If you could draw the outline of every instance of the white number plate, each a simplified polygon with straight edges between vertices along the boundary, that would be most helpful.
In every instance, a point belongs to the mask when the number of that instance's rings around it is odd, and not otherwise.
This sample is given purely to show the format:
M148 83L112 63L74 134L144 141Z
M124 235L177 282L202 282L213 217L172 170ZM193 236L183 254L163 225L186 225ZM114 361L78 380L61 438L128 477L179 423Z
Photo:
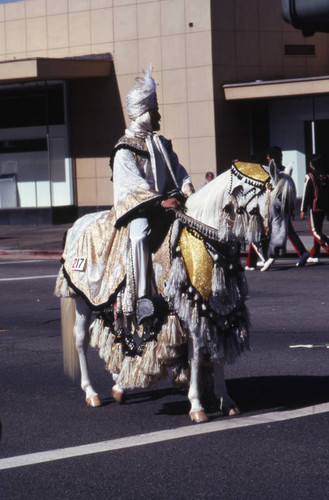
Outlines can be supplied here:
M74 259L71 269L73 271L83 271L85 266L86 258L80 257L78 257Z

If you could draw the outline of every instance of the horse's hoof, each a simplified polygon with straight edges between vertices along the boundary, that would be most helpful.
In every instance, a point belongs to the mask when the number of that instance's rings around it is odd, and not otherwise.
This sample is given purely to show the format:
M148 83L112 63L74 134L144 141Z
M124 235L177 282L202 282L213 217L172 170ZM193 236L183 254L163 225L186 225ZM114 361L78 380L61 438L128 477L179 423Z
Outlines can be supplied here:
M119 404L124 404L125 402L125 396L123 392L119 392L119 391L113 389L112 392L112 396L115 401Z
M102 406L102 404L99 397L97 396L93 396L95 397L90 397L86 398L86 400L87 406L92 407L98 407Z
M241 412L240 411L238 407L227 407L222 409L223 413L226 416L235 416L240 415Z
M199 423L207 422L208 420L208 418L205 412L203 411L190 411L190 413L189 414L192 422Z

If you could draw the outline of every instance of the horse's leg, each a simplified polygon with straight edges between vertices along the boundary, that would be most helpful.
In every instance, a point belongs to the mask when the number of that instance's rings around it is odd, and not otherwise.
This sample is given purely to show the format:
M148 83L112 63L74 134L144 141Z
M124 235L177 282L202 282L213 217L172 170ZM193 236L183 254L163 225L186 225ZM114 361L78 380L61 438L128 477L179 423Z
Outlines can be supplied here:
M81 298L77 297L76 302L76 319L74 327L74 334L77 352L78 352L79 361L81 376L81 387L86 395L86 401L88 406L95 407L101 406L101 402L97 394L91 384L88 371L87 350L89 343L89 327L91 315L91 311L87 303Z
M112 376L113 380L114 380L115 384L112 389L112 396L115 401L120 404L124 404L125 402L125 392L124 390L117 382L118 379L120 374L119 373L115 374L113 372Z
M200 390L199 386L200 370L200 352L198 347L196 339L193 334L192 339L189 336L189 353L190 375L190 384L188 393L188 397L191 404L191 409L189 413L190 417L193 422L199 423L207 421L208 419L203 407L200 401Z
M224 363L214 363L214 385L215 395L219 398L220 402L220 408L226 416L227 415L232 416L241 414L238 408L236 404L230 397L227 392L226 384L225 380L224 371Z

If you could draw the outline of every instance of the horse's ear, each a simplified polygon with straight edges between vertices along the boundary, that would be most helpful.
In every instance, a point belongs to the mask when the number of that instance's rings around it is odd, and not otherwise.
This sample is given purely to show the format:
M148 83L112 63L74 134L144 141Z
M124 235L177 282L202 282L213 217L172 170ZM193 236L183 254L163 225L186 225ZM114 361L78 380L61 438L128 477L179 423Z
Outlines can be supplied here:
M272 181L272 182L274 185L277 184L278 178L278 172L275 161L272 158L269 165L269 170Z

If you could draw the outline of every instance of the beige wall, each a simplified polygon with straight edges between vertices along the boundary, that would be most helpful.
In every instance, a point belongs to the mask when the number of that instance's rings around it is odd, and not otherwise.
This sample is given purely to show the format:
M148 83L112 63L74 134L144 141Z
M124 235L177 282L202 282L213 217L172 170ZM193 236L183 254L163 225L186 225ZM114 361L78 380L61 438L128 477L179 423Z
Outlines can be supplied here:
M50 57L62 57L109 53L113 58L115 74L108 80L109 90L99 82L77 82L69 84L79 98L73 99L73 151L76 162L78 205L103 205L112 202L112 188L106 195L110 174L105 165L115 141L123 132L125 119L125 96L134 83L134 78L152 61L154 68L154 75L159 84L158 96L162 118L161 133L171 139L181 161L190 173L196 187L202 184L206 170L220 171L226 169L231 159L238 157L245 158L249 153L248 106L225 102L222 84L236 82L328 74L328 35L319 34L306 39L282 20L280 0L265 0L27 0L19 2L0 5L0 56L2 60L41 56ZM284 56L284 44L316 44L316 56ZM102 94L107 104L102 111Z
M211 5L213 25L213 62L216 126L216 132L218 171L225 170L233 158L247 158L249 154L249 117L248 106L244 103L225 103L222 84L231 83L324 75L328 74L329 64L329 39L327 34L317 34L312 37L304 38L301 33L283 21L281 14L281 0L212 0ZM286 44L291 45L315 45L315 56L286 56L283 49Z
M216 171L215 136L213 100L213 80L212 69L210 0L27 0L20 2L0 5L0 56L2 60L41 56L48 57L62 57L109 53L113 56L119 99L124 108L126 94L134 84L134 78L152 62L154 69L154 76L159 84L158 97L162 119L160 133L173 140L174 148L183 164L192 176L193 181L197 187L203 183L205 171L210 170ZM107 197L104 186L108 186L109 172L104 166L108 161L108 155L113 144L113 133L108 143L108 154L105 147L99 148L106 153L100 158L97 150L92 157L90 148L84 158L82 152L84 140L82 134L79 148L75 142L75 150L81 150L76 159L78 205L104 205L112 202L111 186ZM89 101L89 117L99 117L100 113L93 113L92 105ZM121 122L116 131L117 139L123 132L124 126ZM84 125L77 126L73 133L77 142L77 133ZM85 109L81 116L88 117Z

